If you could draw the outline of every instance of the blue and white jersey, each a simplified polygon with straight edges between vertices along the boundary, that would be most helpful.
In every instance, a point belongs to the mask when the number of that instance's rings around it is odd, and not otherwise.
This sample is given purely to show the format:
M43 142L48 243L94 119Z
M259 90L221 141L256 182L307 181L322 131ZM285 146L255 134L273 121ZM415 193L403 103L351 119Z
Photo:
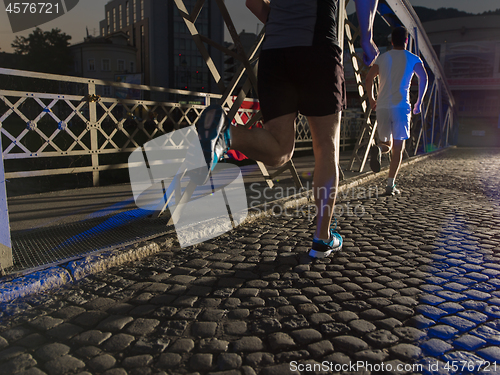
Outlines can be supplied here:
M419 57L406 50L399 50L393 49L378 56L375 63L379 68L379 76L380 80L377 101L377 108L411 108L410 101L409 91L414 71L415 65L423 62Z
M266 37L263 45L263 49L271 49L304 46L340 46L337 35L337 31L338 0L271 0L270 6L271 8L266 26Z

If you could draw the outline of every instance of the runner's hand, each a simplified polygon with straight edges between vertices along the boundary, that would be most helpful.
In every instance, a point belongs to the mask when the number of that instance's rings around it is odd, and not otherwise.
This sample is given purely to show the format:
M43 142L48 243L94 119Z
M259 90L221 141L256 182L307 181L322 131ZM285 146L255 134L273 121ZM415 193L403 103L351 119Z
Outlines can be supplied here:
M419 101L417 101L414 106L413 113L414 115L415 113L415 115L420 113L421 111L421 102Z

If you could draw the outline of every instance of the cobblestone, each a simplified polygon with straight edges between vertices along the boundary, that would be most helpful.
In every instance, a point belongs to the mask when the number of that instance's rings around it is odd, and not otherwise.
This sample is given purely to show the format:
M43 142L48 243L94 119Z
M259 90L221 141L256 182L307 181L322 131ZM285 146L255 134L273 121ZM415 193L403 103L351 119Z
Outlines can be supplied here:
M447 374L444 368L446 361L499 360L500 330L500 258L497 251L500 246L499 173L500 150L453 149L402 169L397 181L404 193L393 197L374 196L361 200L339 193L339 203L362 204L364 216L341 216L338 221L338 229L345 239L341 254L321 260L310 260L306 254L315 223L305 216L274 216L244 225L223 236L186 249L171 247L147 259L107 270L62 289L0 307L0 368L27 374L77 374L100 373L108 375L143 374L255 375L291 373L289 363L318 364L323 360L345 365L358 360L385 364L432 363L441 367L431 375ZM385 181L383 174L359 189L382 185Z
M109 369L114 366L116 362L115 358L108 354L104 354L93 358L88 362L88 366L92 369L97 372L102 372Z
M106 351L111 352L120 352L124 350L135 340L134 336L122 333L121 333L114 335L106 341L103 345L103 347Z
M165 354L161 354L157 363L157 367L165 369L174 368L178 367L181 363L182 359L182 356L176 353L163 353Z
M129 369L132 368L136 368L145 367L149 365L153 360L152 356L148 354L143 354L145 355L138 355L125 358L122 362L122 366Z
M263 345L262 340L258 337L253 336L249 337L244 337L234 342L233 346L233 350L236 352L251 352L260 351L263 349Z
M12 373L12 374L21 372L28 368L35 366L37 362L29 353L24 353L2 364L2 372L8 374Z
M442 340L435 338L433 338L423 343L422 346L423 351L432 356L439 356L453 349L453 346Z
M333 345L339 349L346 350L349 352L358 352L364 350L368 348L368 344L361 339L353 336L349 336L339 336L332 339Z
M189 339L185 338L187 339L179 339L173 343L174 344L170 346L169 350L173 352L184 353L190 352L194 347L195 345L193 339Z
M85 367L85 363L82 361L69 355L64 355L64 356L56 358L45 363L45 370L51 375L63 375L69 373L74 372Z
M454 346L460 349L463 349L473 351L483 346L487 343L486 341L478 337L472 335L466 334L453 341L454 342Z
M217 361L218 368L221 370L229 370L236 369L240 368L242 364L242 360L241 356L235 353L223 353L218 356Z

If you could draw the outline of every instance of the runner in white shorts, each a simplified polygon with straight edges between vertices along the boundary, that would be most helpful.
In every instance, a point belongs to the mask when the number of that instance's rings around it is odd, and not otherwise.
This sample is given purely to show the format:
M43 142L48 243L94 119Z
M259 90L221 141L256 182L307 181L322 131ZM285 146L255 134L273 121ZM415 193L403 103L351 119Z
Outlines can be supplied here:
M376 111L378 127L379 143L370 148L370 167L375 172L379 172L381 168L381 153L389 153L392 149L392 154L386 191L387 195L399 194L400 190L396 188L395 181L401 162L406 138L407 140L410 135L411 107L409 95L409 91L413 74L417 75L419 82L418 98L413 109L413 114L421 113L421 104L427 88L427 75L421 59L415 55L406 50L408 39L408 31L403 27L396 27L392 33L392 41L393 49L379 56L367 74L366 87L371 107ZM378 96L376 101L373 96L373 83L376 76L380 79Z

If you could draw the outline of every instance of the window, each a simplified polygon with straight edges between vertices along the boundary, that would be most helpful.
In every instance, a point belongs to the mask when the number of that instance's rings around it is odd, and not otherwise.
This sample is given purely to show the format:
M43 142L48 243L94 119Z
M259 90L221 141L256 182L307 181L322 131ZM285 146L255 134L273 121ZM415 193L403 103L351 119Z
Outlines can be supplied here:
M145 35L145 30L143 25L141 25L141 37L144 37Z
M204 20L208 19L208 12L207 8L209 7L203 7L198 18L198 19L202 19Z
M120 3L119 8L119 29L122 29L123 27L123 23L122 19L123 15L122 5Z
M107 32L109 35L110 31L111 23L110 15L110 11L108 11L106 12L107 28Z
M95 71L95 59L88 59L88 71Z
M141 10L140 8L141 14L141 20L145 19L144 18L144 0L141 0L140 7L141 5Z
M117 70L120 71L125 71L125 60L119 60L121 59L117 60Z
M136 23L137 21L137 11L136 0L133 0L133 22Z
M129 1L126 1L126 26L129 26L130 22L130 10Z
M104 26L101 30L101 36L105 36L105 29Z
M186 69L191 66L191 56L190 56L183 54L179 54L175 56L174 61L174 65L180 67L184 69ZM194 56L193 59L194 61Z
M184 23L179 22L175 22L174 25L174 32L179 33L185 33L186 31L186 27Z
M103 89L103 96L108 97L112 96L111 95L111 87L109 86L104 86Z
M201 35L208 35L208 25L207 23L203 23L198 27L198 31L199 31Z
M134 62L130 62L130 73L135 73L135 66Z
M108 59L102 59L102 71L109 71L111 70L110 65L110 60Z

